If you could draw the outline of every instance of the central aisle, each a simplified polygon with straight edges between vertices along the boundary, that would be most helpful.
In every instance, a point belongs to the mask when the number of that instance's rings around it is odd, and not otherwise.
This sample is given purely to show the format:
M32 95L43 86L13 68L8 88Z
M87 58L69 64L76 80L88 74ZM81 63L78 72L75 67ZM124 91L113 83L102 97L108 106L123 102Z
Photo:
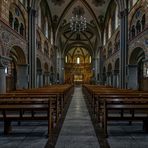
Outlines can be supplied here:
M58 148L99 148L99 144L93 127L90 116L89 115L88 110L86 106L82 92L82 88L80 87L75 87L74 94L69 108L67 114L62 128L55 147Z

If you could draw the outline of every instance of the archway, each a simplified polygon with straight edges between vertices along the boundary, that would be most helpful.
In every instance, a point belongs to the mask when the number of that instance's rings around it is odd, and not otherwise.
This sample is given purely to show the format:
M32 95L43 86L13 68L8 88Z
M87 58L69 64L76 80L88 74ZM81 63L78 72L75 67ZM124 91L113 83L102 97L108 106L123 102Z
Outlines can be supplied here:
M89 52L86 48L82 47L73 47L66 53L65 58L65 69L64 67L65 73L65 83L81 84L84 83L90 83L92 77L91 62L92 64L91 60L91 56Z
M142 90L144 86L143 85L144 78L143 75L143 70L144 72L143 68L144 66L143 61L145 58L145 54L143 49L139 47L137 47L137 48L132 51L134 52L132 52L129 60L128 73L128 79L129 77L128 84L128 88L135 89L137 89Z
M6 80L7 92L10 91L16 90L17 89L21 89L28 88L28 82L27 71L28 67L26 63L26 59L25 55L23 51L20 47L16 46L13 46L10 51L9 56L11 59L11 60L8 65L8 66L5 70L6 76Z

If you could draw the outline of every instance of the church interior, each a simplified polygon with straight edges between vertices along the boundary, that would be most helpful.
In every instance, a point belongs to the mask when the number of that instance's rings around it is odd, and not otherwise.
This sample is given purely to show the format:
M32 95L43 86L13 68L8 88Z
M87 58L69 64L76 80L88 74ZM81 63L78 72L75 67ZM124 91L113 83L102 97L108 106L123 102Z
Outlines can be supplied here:
M94 148L144 148L148 147L148 0L0 0L0 147L3 148Z

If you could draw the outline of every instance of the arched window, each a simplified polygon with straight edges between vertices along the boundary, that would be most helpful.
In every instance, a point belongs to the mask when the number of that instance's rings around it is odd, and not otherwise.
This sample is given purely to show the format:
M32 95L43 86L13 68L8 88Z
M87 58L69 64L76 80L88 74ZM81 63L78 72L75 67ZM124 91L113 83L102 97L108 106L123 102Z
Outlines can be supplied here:
M68 61L68 57L66 55L65 59L65 63L69 62Z
M9 24L12 28L13 26L13 15L9 10Z
M46 17L45 22L45 28L44 29L46 38L48 38L48 21Z
M20 33L23 37L24 35L24 26L21 22L20 27Z
M18 33L19 22L17 18L15 18L14 21L14 31L15 29Z
M116 6L115 15L115 29L117 29L119 25L119 13L118 6Z
M14 4L12 4L10 5L9 14L9 23L12 28L13 29L23 36L25 37L25 21L23 15L23 14L19 8L19 7ZM20 1L21 3L24 1Z
M137 34L141 32L141 24L139 19L136 24L136 26Z
M131 39L139 34L145 27L145 9L142 7L138 9L134 14L132 18L129 30L130 35L129 33L129 39Z
M142 17L141 23L142 25L142 31L145 27L145 13Z
M112 34L111 29L111 18L109 19L108 28L108 40L111 36L111 32Z
M107 44L106 43L106 28L104 31L104 36L103 45Z
M91 64L92 60L91 55L89 58L89 61Z
M40 5L38 9L38 13L37 22L39 27L41 28L41 6Z
M80 57L77 57L77 64L80 64Z

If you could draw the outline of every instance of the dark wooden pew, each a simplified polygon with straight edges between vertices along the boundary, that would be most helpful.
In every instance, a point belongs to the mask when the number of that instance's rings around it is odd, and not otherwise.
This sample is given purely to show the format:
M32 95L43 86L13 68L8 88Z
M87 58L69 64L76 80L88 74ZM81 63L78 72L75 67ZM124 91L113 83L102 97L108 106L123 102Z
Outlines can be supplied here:
M120 120L127 121L133 121L137 120L146 121L147 123L148 119L148 96L136 96L129 94L131 95L125 95L119 96L121 95L108 96L104 95L100 96L99 103L98 115L102 124L102 126L105 137L107 137L107 121L113 120L120 121ZM111 112L113 111L114 116L110 116L109 114L113 113ZM146 116L138 116L138 114L143 114ZM119 112L122 112L121 116L118 116ZM146 129L148 129L148 125L147 128L145 123L144 122L145 128ZM128 116L124 116L127 115L128 113ZM101 118L102 115L102 120Z
M49 138L51 136L52 126L52 99L26 99L18 99L14 98L16 99L0 99L0 110L2 113L0 117L0 120L4 121L4 134L9 134L12 127L11 126L11 122L14 121L35 120L33 121L40 120L47 120L48 122L48 134ZM32 113L28 114L28 111L36 111L36 114L37 115L32 116ZM46 112L46 114L44 113L44 115L40 115L37 113L38 111L40 112ZM26 111L27 111L27 115L22 113ZM21 115L20 113L21 111Z
M107 121L110 120L126 120L130 122L136 120L143 120L144 122L144 127L147 132L148 130L148 125L147 127L148 121L147 116L144 117L138 117L134 116L137 115L137 111L139 112L143 111L145 113L146 111L146 116L148 113L148 92L134 90L120 89L112 88L104 86L88 85L84 85L83 87L83 91L85 95L87 100L88 100L89 108L90 111L94 121L98 123L99 121L100 123L101 121L104 133L104 134L107 138ZM110 117L109 114L113 112L114 113L116 117ZM128 118L123 115L127 114L128 113L131 117Z
M44 105L47 106L48 104L48 102L40 101L43 99L47 99L52 102L51 103L51 125L49 125L53 128L55 128L58 126L58 122L60 122L60 120L64 118L63 115L63 113L66 109L66 105L67 103L70 99L73 92L73 86L71 85L58 85L53 87L49 86L49 87L47 86L43 88L37 88L33 89L21 90L5 94L0 94L0 102L3 102L3 101L7 104L9 104L9 106L4 106L4 104L3 103L1 104L0 105L2 105L0 109L4 114L3 110L11 110L12 107L12 111L14 109L17 104L17 113L19 113L19 117L17 118L13 118L13 120L18 120L19 122L25 119L26 118L22 118L22 117L25 113L26 110L31 110L31 117L27 120L37 120L38 118L37 116L36 118L36 110L39 110L34 106L36 108L31 108L31 105L39 105L40 103L41 110L42 112ZM25 99L26 100L28 101L28 99L32 100L36 100L36 103L35 101L31 102L30 106L29 106L25 108L24 103L23 105ZM4 127L7 127L6 129L9 127L7 126L6 125L10 122L6 122ZM16 103L18 99L19 100L21 104ZM1 116L1 120L3 120L5 116ZM46 119L47 121L47 117L43 119ZM7 132L5 129L5 133L7 133ZM7 103L5 102L7 99ZM41 117L39 118L41 119L43 118Z

